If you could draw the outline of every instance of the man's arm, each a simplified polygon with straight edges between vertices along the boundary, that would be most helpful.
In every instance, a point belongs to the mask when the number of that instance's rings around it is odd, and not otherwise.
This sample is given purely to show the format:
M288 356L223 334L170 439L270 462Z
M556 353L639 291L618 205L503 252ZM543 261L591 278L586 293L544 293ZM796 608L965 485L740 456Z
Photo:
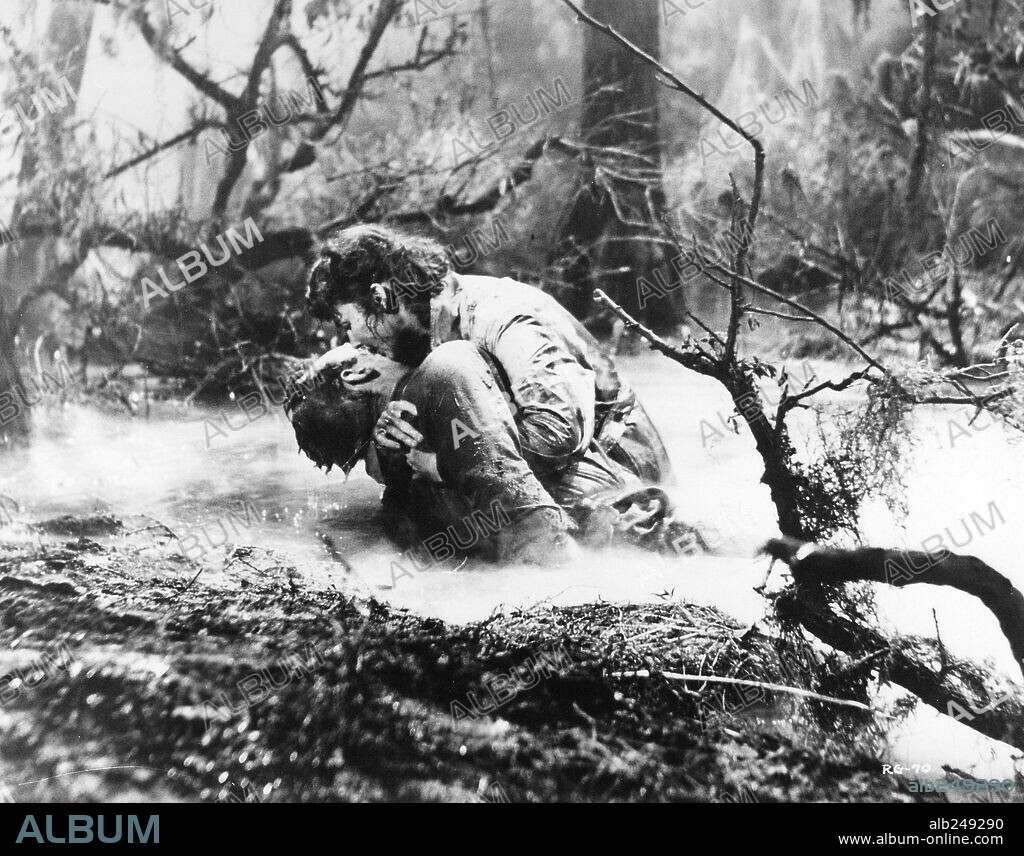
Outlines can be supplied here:
M491 353L507 375L517 411L516 419L525 458L535 472L542 476L563 469L576 454L588 447L594 435L595 402L595 374L572 355L554 330L530 316L522 316L508 325L489 342Z

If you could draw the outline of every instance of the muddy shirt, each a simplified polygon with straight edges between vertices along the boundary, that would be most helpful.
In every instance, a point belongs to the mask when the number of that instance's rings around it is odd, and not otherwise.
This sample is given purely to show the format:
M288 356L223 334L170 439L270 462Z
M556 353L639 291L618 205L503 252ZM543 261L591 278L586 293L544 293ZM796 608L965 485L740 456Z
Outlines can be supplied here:
M493 360L469 341L454 341L441 345L396 385L392 399L411 402L417 409L414 425L423 434L426 447L435 453L442 484L416 480L403 454L379 449L377 457L385 486L384 507L389 534L407 547L417 540L428 548L434 544L441 553L481 551L500 561L533 561L567 544L570 521L534 474L522 454L519 433L502 385L495 376Z
M553 298L534 287L506 278L455 275L431 304L432 346L459 339L474 343L497 360L511 394L524 455L534 472L541 476L562 470L588 449L606 416L615 409L628 409L635 399L631 389L620 380L610 359L602 353L598 343L567 310Z

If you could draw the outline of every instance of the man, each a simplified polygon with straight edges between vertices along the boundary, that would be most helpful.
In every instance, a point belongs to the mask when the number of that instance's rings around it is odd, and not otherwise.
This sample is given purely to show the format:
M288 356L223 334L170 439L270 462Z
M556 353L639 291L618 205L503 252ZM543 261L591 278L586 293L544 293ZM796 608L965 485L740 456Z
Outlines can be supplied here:
M322 357L318 369L326 381L313 390L297 392L287 405L300 447L320 467L340 466L346 473L362 459L369 473L386 486L384 501L389 533L406 548L417 542L428 544L444 531L465 552L481 553L494 560L552 563L573 555L573 536L593 545L623 540L654 547L699 543L693 531L670 520L668 499L659 488L644 487L639 477L610 459L596 443L543 485L523 456L523 445L507 388L494 361L471 342L447 342L432 352L413 370L382 355L345 345ZM397 399L417 413L416 443L399 450L376 447L371 440L380 414ZM476 415L471 428L467 414Z
M312 315L323 321L333 320L351 343L373 348L408 366L419 366L431 350L446 342L468 341L488 356L508 393L525 460L544 485L558 485L563 474L595 447L647 482L669 482L671 475L667 454L648 416L591 335L555 300L534 287L506 279L455 274L443 247L429 239L403 235L383 226L365 225L341 230L326 240L317 253L309 275L307 302ZM372 439L379 449L416 449L423 436L408 419L418 414L407 400L393 400L381 414ZM466 413L469 422L483 418L484 414Z

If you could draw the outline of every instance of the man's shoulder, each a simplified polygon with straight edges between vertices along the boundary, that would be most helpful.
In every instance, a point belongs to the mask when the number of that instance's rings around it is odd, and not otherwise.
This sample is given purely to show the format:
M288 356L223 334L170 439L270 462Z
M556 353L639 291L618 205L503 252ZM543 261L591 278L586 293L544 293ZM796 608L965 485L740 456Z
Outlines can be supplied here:
M575 317L553 296L536 287L507 277L459 276L463 317L468 329L484 327L505 330L510 317L539 319L549 329L574 342L580 350L593 353L600 352L600 345Z
M459 275L459 288L465 301L473 303L478 311L482 310L485 314L504 314L512 304L519 311L542 311L546 314L567 312L556 299L536 286L521 282L509 277L497 277L473 275L465 276Z
M496 277L481 275L464 275L460 274L458 278L460 289L468 293L492 292L501 293L513 293L532 296L537 295L550 299L551 297L535 286L521 282L510 277Z

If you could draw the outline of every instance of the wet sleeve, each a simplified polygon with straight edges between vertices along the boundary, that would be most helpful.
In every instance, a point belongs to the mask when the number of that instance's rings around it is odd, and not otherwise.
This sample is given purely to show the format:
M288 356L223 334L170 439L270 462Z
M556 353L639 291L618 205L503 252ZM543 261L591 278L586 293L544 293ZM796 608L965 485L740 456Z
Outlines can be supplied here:
M527 315L505 325L489 344L491 352L502 367L509 381L516 410L515 416L520 435L524 457L539 476L563 469L576 454L589 446L594 434L595 394L595 374L575 357L556 331Z

